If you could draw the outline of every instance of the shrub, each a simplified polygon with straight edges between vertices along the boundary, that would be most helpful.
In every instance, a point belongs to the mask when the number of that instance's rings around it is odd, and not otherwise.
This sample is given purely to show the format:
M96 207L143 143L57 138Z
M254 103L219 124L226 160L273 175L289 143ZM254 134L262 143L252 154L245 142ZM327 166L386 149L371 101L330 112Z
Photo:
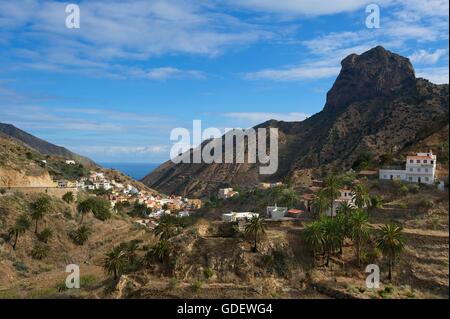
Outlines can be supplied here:
M48 256L49 248L47 245L40 244L36 244L38 245L35 245L31 252L31 255L33 259L41 260L46 257Z
M62 197L62 198L65 202L69 204L73 202L74 202L74 197L73 192L69 192L65 193Z
M404 196L408 194L410 190L409 190L408 186L404 185L403 184L400 188L400 193Z
M196 282L192 283L191 288L193 292L197 293L202 289L203 283L204 282L198 281L194 281Z
M47 228L45 228L39 233L37 235L38 240L42 242L47 243L49 239L53 236L53 233L51 229Z
M419 192L420 188L420 186L415 184L414 185L410 185L409 189L411 193L416 194Z
M418 203L418 207L423 209L427 210L433 207L434 204L432 200L428 199L423 199Z
M171 278L168 283L168 288L170 289L174 289L178 286L178 282L176 278Z
M209 279L214 276L214 272L210 267L206 267L203 272L206 279Z

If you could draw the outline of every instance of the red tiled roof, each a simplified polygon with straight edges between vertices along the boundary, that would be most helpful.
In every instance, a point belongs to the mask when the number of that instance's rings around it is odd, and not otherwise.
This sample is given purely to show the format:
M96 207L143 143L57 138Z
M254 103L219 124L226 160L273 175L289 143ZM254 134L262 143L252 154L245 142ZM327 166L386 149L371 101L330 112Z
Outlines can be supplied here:
M290 209L289 208L288 213L293 214L300 214L305 212L303 210L295 209Z

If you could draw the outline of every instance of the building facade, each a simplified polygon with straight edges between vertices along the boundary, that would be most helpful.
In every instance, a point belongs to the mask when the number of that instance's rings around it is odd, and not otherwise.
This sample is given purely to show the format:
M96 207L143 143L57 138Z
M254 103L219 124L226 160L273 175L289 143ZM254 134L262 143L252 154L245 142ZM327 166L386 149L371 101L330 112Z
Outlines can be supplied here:
M435 181L436 166L437 160L436 155L433 154L431 150L428 152L420 152L413 156L407 156L406 160L406 164L404 169L398 169L390 168L380 169L379 174L379 180L399 180L408 182L429 184L433 184Z

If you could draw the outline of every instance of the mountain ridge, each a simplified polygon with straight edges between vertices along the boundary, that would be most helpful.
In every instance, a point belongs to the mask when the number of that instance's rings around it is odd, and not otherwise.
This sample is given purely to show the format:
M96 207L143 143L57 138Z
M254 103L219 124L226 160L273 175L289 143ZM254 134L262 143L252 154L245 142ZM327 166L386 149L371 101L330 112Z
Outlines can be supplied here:
M254 127L277 127L279 132L279 168L276 174L266 177L258 174L256 164L189 164L183 163L177 164L167 161L141 180L147 185L168 193L178 193L185 195L213 194L220 186L249 186L259 182L284 180L291 177L301 180L305 177L319 176L328 171L347 169L351 167L358 155L369 152L378 157L393 150L398 156L414 143L419 143L432 133L430 129L438 125L440 130L448 129L448 84L436 85L424 79L416 78L413 67L408 59L378 46L360 55L352 54L342 60L342 69L331 89L327 94L327 99L323 110L300 122L288 122L269 120ZM430 134L426 134L425 129L430 130Z

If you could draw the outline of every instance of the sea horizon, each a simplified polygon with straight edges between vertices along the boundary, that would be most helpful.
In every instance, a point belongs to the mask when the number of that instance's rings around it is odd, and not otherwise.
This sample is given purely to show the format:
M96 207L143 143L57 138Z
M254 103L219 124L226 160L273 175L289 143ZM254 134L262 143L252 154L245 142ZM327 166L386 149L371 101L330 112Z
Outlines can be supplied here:
M97 162L103 167L117 170L131 177L136 180L140 180L141 179L152 172L156 168L162 164L157 163L133 162Z

